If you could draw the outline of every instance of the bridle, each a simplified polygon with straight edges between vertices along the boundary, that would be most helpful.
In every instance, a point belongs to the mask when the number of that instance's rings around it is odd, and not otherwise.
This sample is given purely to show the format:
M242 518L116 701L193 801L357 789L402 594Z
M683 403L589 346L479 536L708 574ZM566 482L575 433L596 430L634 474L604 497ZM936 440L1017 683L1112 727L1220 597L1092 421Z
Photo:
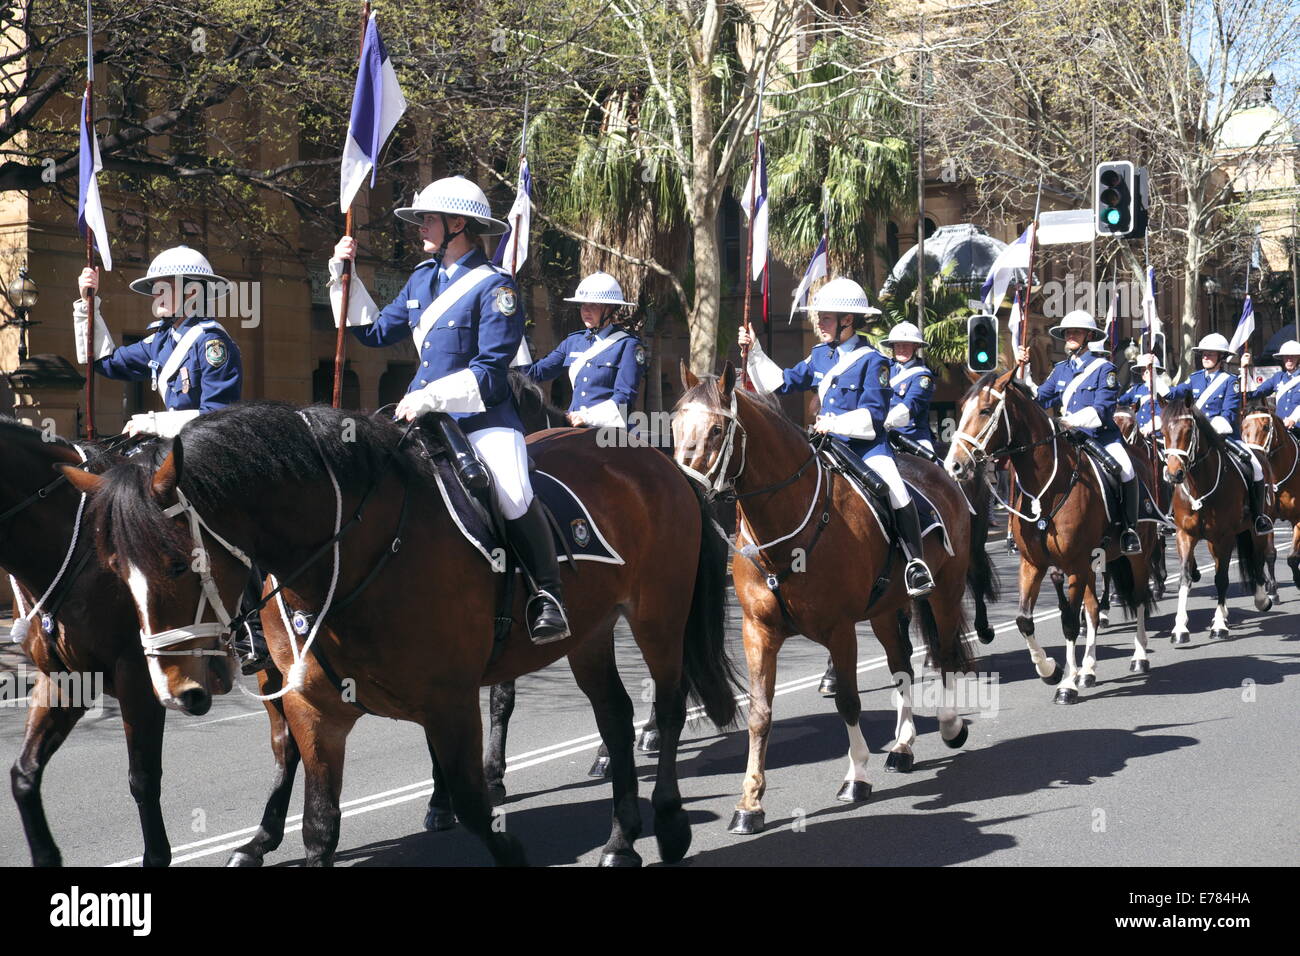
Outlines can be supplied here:
M1244 443L1249 447L1262 452L1266 457L1270 457L1275 450L1274 443L1277 437L1277 416L1270 412L1262 411L1246 415L1244 421L1264 419L1268 421L1268 429L1263 445L1248 442ZM1295 473L1300 463L1300 443L1288 428L1284 431L1293 444L1294 452L1292 465L1286 476L1273 484L1273 489L1276 493Z
M710 407L700 402L690 402L683 406L681 411L695 410L711 416L716 415L726 419L721 447L713 464L703 472L678 462L678 467L690 478L704 487L706 496L710 502L734 490L735 482L745 470L747 451L747 433L738 420L736 394L733 388L729 409ZM738 431L740 435L740 465L734 475L727 474L735 448L735 439Z
M1189 413L1174 419L1166 419L1164 454L1178 458L1183 462L1185 477L1177 486L1189 500L1192 511L1199 511L1220 484L1223 471L1222 453L1217 449L1212 449L1216 456L1216 472L1213 486L1203 495L1194 498L1189 489L1192 470L1202 459L1197 454L1200 442L1200 425L1194 416ZM1176 448L1172 442L1172 425L1183 422L1190 423L1192 436L1186 449Z

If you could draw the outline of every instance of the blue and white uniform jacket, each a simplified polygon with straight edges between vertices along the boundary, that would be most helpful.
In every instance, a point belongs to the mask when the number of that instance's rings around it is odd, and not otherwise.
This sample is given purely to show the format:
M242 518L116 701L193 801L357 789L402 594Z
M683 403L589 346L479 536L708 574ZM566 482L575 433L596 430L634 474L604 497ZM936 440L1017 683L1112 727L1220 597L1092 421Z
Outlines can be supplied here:
M526 374L536 382L550 381L566 370L574 389L569 412L580 412L590 425L627 427L627 412L634 404L645 372L646 352L638 337L612 324L598 331L584 329L567 336L551 353L525 369Z

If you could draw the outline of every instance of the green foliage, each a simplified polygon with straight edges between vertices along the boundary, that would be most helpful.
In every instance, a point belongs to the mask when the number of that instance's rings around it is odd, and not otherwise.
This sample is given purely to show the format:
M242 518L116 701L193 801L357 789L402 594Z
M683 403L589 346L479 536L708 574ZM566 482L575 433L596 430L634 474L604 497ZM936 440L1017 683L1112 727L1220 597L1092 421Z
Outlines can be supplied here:
M947 284L953 268L951 264L939 274L928 277L926 282L924 336L928 344L926 351L930 364L942 377L948 363L959 364L965 360L967 319L974 311L968 303L966 290ZM903 321L915 323L918 311L916 274L906 274L897 281L889 294L879 297L875 303L882 313L869 328L868 337L875 344L885 337L894 326Z

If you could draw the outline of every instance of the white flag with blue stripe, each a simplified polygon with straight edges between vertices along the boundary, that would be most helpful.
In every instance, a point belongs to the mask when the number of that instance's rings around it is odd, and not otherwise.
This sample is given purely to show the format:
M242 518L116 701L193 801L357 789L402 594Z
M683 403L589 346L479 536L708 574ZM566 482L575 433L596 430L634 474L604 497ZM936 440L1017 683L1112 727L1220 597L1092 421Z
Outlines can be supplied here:
M989 312L995 313L1002 303L1005 293L1017 270L1028 271L1030 250L1033 241L1034 225L1033 223L1012 243L1007 246L996 258L981 289L981 296L987 307Z
M1143 310L1148 332L1148 344L1153 349L1157 337L1162 335L1161 322L1158 315L1155 296L1156 292L1156 284L1154 268L1149 267L1143 298Z
M98 186L97 175L102 169L102 162L93 127L93 117L89 116L91 95L90 85L93 81L93 33L90 4L88 0L86 12L87 33L88 85L81 104L78 214L78 226L84 238L88 229L94 235L94 242L106 271L112 271L112 261L103 207Z
M767 262L768 252L769 212L767 198L767 166L765 149L760 139L755 163L740 203L748 219L753 209L752 236L752 279L759 279Z
M368 174L373 188L380 150L406 109L406 102L399 86L395 70L378 32L376 19L373 13L367 26L355 87L350 123L342 159L340 203L342 211L347 211Z
M527 258L531 219L531 175L526 158L521 158L516 197L507 217L508 228L502 236L493 259L494 263L515 276Z
M804 275L795 289L790 319L792 322L794 312L806 303L807 294L812 284L816 279L825 277L828 273L828 235L824 233Z
M1248 342L1255 329L1255 324L1252 299L1247 294L1243 307L1242 313L1229 345L1229 352L1238 353Z

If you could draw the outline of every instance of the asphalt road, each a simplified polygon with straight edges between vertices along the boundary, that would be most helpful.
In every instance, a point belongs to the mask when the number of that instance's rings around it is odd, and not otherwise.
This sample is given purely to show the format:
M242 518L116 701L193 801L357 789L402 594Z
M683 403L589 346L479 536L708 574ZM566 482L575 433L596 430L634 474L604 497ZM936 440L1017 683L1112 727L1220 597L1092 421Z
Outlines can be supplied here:
M1119 620L1100 634L1098 682L1074 707L1053 704L1053 689L1038 680L1014 624L1015 559L1002 550L999 536L991 542L1005 597L990 609L998 638L980 652L979 668L996 690L996 707L970 708L970 740L960 752L944 747L933 716L917 716L916 769L909 775L885 773L882 750L893 738L895 718L883 656L868 628L860 626L860 675L873 795L867 803L843 806L834 799L846 766L847 736L832 704L814 692L826 659L822 649L798 637L782 653L768 766L767 830L753 837L726 832L744 772L747 736L743 728L722 734L702 722L687 727L678 764L694 842L684 865L1295 865L1300 862L1295 805L1300 786L1300 752L1295 745L1300 699L1300 591L1284 579L1281 605L1262 615L1234 584L1229 604L1232 640L1212 644L1206 639L1213 605L1209 573L1192 592L1190 647L1169 645L1177 592L1172 588L1151 621L1151 673L1129 675L1133 625ZM506 826L521 839L535 865L594 865L609 832L609 786L585 776L598 744L591 712L562 663L520 681L508 752ZM163 807L177 865L220 866L259 820L272 766L262 706L238 693L220 699L203 719L169 714L164 760ZM489 855L462 828L434 835L421 829L430 783L423 733L417 726L367 717L359 722L349 741L338 865L489 865ZM141 843L136 811L127 789L125 749L114 700L107 700L100 716L83 720L47 769L43 789L51 827L69 865L138 865ZM12 802L0 816L0 863L19 866L30 861ZM645 833L636 846L647 864L658 863L649 804L654 755L638 754ZM1038 636L1058 662L1064 649L1053 595L1046 589L1038 610ZM295 865L302 859L299 782L286 838L267 865ZM20 745L24 710L0 707L0 761L11 763ZM630 693L638 700L646 672L623 629L619 664ZM733 656L740 662L739 609L732 605Z

